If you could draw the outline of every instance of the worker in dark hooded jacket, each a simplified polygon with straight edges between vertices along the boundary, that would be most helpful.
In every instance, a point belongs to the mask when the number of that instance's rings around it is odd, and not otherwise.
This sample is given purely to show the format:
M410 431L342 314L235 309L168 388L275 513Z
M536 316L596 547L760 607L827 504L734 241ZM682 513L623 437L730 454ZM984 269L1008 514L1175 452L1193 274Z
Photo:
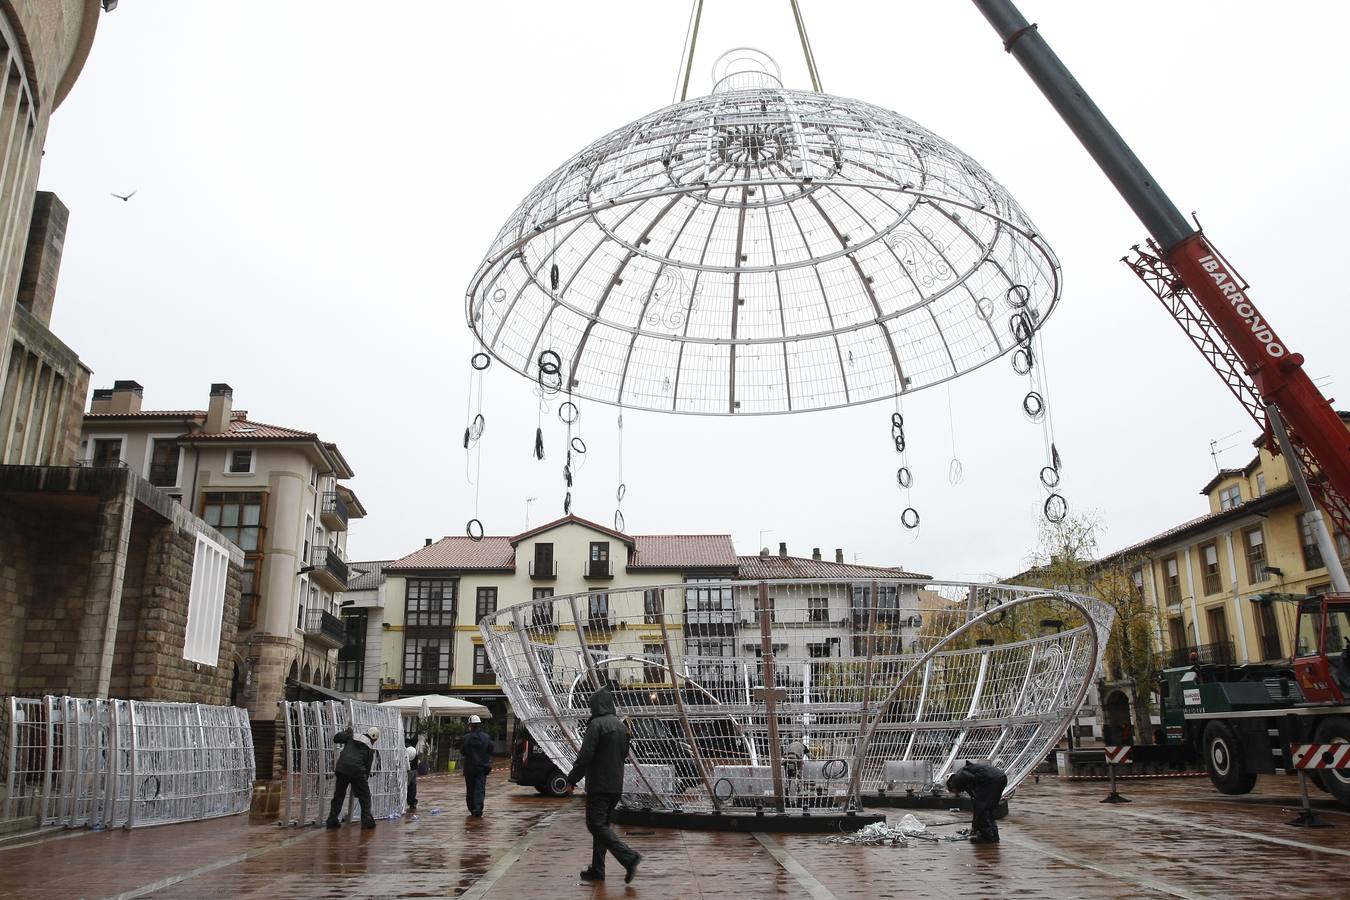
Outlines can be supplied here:
M377 826L371 811L371 797L368 782L375 756L373 745L379 738L379 728L372 726L362 734L354 736L351 727L336 735L333 742L343 747L335 765L335 790L326 827L332 829L340 827L339 817L349 785L359 804L363 828L372 829Z
M625 870L625 882L633 881L641 855L621 841L610 824L610 816L623 795L624 765L629 749L629 735L626 725L618 718L612 693L607 685L594 692L590 698L591 717L574 766L567 777L568 786L574 786L584 777L586 781L586 825L593 838L592 861L590 867L579 874L584 881L601 881L605 879L606 851L612 853Z
M948 791L954 794L967 793L972 797L973 815L971 843L999 843L1000 837L994 813L1007 783L1007 776L1004 771L992 765L967 761L964 766L950 776L946 783Z

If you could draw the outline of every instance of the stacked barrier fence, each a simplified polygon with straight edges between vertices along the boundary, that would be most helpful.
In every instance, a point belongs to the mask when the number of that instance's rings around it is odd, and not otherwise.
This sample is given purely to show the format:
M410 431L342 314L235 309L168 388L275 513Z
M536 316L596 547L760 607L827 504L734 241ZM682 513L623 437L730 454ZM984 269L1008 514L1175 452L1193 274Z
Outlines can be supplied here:
M11 697L4 699L1 760L5 788L3 811L5 818L36 817L41 824L91 828L130 827L197 820L247 812L255 776L252 737L246 710L235 707L46 696L41 699Z
M284 822L294 825L322 824L326 820L335 785L334 769L340 749L333 739L350 726L357 735L373 725L380 729L369 784L372 800L372 815L377 819L403 814L407 788L407 767L401 715L398 711L375 704L350 701L282 701L286 758ZM354 812L354 799L350 793L339 820L351 821Z

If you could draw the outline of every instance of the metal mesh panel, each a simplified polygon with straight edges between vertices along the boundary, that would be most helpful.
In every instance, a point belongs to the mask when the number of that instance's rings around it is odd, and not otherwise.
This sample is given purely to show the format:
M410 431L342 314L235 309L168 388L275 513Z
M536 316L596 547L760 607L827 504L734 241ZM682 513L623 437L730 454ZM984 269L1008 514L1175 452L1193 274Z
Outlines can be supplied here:
M357 734L372 726L380 728L381 738L376 743L369 784L372 802L372 815L382 819L404 811L407 788L407 767L400 711L375 704L353 701L342 703L336 701L292 702L282 701L285 744L286 823L297 825L319 824L326 819L335 788L334 769L340 750L333 738L351 725ZM339 819L349 820L353 813L353 797L349 792L348 801Z
M13 753L6 749L6 815L39 815L43 824L100 827L134 826L188 821L246 812L250 807L254 769L252 738L246 710L228 707L48 696L42 699L7 698L7 734Z
M868 794L904 787L938 791L960 759L989 759L1008 771L1011 791L1052 747L1081 703L1115 615L1110 607L1092 598L1015 586L881 579L869 581L705 581L546 598L501 609L479 623L491 661L518 717L559 768L570 769L589 713L589 696L598 685L609 684L631 735L630 759L625 774L625 804L638 807L733 812L764 808L843 809Z
M662 109L604 136L567 161L532 190L499 231L467 291L467 320L488 351L516 371L579 396L630 407L694 414L773 414L864 403L944 382L1028 343L1057 302L1061 287L1057 260L1019 205L978 163L941 138L901 115L860 101L767 85L719 92ZM557 353L558 372L539 372L541 353Z

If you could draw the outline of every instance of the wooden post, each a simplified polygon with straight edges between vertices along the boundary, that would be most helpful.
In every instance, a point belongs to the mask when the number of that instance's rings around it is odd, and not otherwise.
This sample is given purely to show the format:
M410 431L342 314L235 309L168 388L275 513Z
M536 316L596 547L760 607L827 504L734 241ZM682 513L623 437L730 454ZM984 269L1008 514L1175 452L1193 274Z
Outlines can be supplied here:
M774 676L774 657L768 597L768 585L762 582L759 586L759 612L764 683L761 695L764 703L768 730L769 755L775 807L780 813L785 811L781 763L781 749L779 739L777 715L777 702L779 693Z

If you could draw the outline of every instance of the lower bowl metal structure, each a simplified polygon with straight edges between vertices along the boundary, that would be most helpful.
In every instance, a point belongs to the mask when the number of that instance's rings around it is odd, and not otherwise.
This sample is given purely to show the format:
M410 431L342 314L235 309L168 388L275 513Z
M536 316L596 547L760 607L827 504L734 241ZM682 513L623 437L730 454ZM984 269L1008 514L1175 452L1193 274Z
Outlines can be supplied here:
M623 803L629 808L698 815L843 814L872 796L894 791L941 792L947 776L968 759L992 762L1007 771L1009 794L1051 750L1076 714L1103 654L1115 611L1095 598L1030 587L903 578L856 581L702 581L555 596L503 608L479 622L489 659L517 715L552 761L566 772L574 764L589 714L589 696L598 686L609 685L631 737Z

